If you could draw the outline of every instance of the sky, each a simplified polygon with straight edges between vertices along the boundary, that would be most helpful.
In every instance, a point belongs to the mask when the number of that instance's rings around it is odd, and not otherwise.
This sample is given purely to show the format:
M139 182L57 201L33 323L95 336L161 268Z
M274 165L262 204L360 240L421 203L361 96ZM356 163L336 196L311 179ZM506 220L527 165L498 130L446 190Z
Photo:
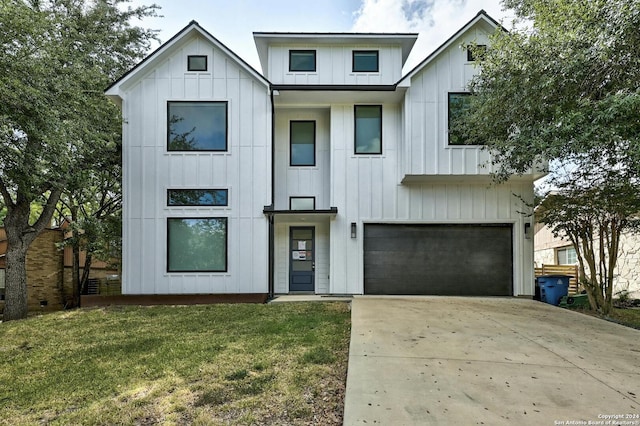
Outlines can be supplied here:
M161 7L158 18L147 18L138 24L159 31L158 35L162 44L194 20L257 70L261 70L253 38L253 32L404 32L419 33L419 37L403 70L410 70L445 41L482 9L509 29L512 15L502 10L499 0L155 0L155 4ZM151 4L153 0L132 0L131 5ZM152 48L158 48L158 42Z

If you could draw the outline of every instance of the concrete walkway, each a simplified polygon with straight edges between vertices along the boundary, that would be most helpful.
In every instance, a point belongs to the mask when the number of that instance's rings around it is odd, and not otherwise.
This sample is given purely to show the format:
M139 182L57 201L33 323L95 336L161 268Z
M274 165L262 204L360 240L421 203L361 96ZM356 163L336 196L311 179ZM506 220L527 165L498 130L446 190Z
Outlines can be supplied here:
M567 424L640 425L640 331L534 301L507 298L393 297L360 296L354 298L352 305L352 326L344 420L344 425L551 425Z

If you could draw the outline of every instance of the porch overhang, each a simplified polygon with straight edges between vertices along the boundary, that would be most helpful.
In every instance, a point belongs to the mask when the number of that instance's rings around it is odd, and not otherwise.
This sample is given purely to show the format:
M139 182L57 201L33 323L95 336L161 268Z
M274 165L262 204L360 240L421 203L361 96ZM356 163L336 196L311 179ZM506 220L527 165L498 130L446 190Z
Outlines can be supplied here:
M332 207L328 209L310 210L276 210L271 206L265 206L263 212L266 216L274 218L274 222L287 221L296 221L311 222L326 219L331 219L335 218L338 212L337 207Z

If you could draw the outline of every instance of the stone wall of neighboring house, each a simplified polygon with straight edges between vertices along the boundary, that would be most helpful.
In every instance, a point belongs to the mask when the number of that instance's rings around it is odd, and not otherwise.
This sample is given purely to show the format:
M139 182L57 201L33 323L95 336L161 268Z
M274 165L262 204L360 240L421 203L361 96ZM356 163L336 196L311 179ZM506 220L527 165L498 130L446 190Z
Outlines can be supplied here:
M631 298L640 298L640 234L627 234L621 236L620 252L616 272L616 277L614 283L614 293L622 291L628 291ZM534 254L535 265L539 267L543 264L555 264L557 260L556 250L572 245L569 241L565 239L554 237L549 228L545 227L537 223L535 227Z

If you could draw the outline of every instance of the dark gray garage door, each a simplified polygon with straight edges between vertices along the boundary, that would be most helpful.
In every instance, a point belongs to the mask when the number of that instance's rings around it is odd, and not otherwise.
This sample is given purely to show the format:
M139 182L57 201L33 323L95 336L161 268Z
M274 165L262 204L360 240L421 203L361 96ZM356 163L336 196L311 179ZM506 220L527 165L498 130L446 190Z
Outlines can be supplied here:
M484 225L407 225L365 224L364 231L364 294L419 295L468 295L501 296L512 295L512 224Z

